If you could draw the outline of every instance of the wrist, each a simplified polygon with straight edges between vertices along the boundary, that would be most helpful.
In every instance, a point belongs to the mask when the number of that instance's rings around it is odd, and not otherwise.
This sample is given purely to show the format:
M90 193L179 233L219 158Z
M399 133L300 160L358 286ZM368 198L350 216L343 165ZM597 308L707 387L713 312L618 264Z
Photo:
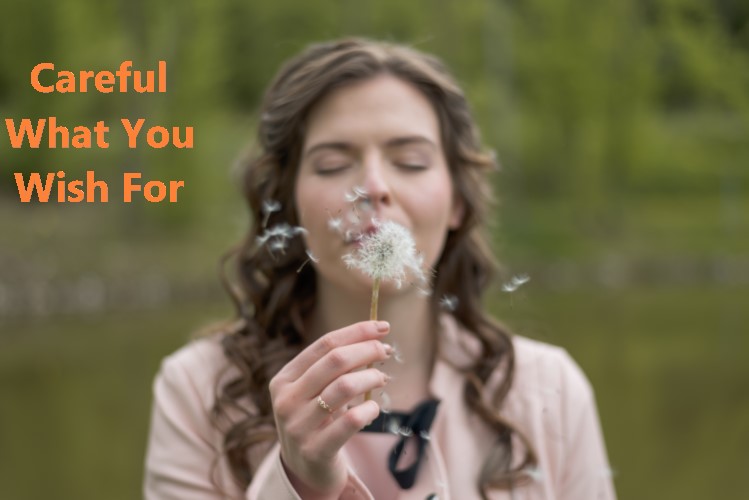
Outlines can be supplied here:
M281 463L289 481L296 493L304 500L338 500L345 487L346 481L342 481L340 486L322 490L310 485L304 481L288 467L282 456Z

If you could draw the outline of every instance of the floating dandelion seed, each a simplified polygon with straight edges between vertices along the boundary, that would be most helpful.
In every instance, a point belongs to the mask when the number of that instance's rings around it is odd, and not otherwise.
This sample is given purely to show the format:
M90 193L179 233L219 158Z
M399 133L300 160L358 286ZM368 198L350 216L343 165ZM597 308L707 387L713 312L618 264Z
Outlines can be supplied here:
M367 199L368 195L367 191L361 186L354 186L350 192L346 192L344 195L344 200L350 203L354 203L361 199Z
M399 433L400 427L398 423L395 419L390 419L389 418L387 431L392 434L398 435Z
M281 211L281 203L277 201L273 200L264 200L262 203L262 211L264 215L264 218L262 227L266 227L269 220L270 216L273 212Z
M328 228L333 231L340 233L343 231L343 219L339 217L333 217L328 220Z
M276 239L269 242L268 247L271 251L275 252L277 251L285 254L285 250L288 245L285 239Z
M399 434L404 437L409 437L413 434L413 430L409 427L407 426L403 426L399 428L398 433Z
M527 475L534 481L541 483L544 479L544 475L540 468L536 467L528 467L522 471Z
M389 413L391 412L390 407L391 409L391 399L389 395L384 391L381 394L381 396L380 411L384 413Z
M441 298L439 303L441 308L449 312L454 312L457 308L458 302L458 298L454 295L450 294L446 294Z
M510 293L515 292L518 288L529 281L530 277L526 274L520 274L522 275L513 276L510 281L503 284L502 287L502 291Z
M403 358L400 350L397 344L393 342L392 347L393 348L392 355L393 359L398 363L404 363Z
M300 273L304 266L311 261L315 263L319 263L319 259L314 256L312 252L308 249L305 252L308 257L300 266L297 270L298 271L295 272Z
M288 247L288 241L295 236L301 234L306 233L306 231L303 227L297 226L293 227L285 223L281 223L265 230L264 233L256 238L257 245L260 246L267 245L270 252L279 252L284 253L286 248Z
M609 467L602 467L600 471L599 472L599 476L606 478L611 478L617 475L617 471Z

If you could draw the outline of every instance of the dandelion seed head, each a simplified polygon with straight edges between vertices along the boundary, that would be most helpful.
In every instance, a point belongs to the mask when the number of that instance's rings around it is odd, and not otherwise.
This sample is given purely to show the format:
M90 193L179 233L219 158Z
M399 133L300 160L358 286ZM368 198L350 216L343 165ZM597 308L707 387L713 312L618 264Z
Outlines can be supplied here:
M409 230L397 223L390 221L386 221L377 224L373 232L364 234L358 239L359 246L354 252L344 255L343 259L348 267L358 269L374 279L393 280L399 288L409 273L421 281L425 280L422 268L423 258L416 252L414 240Z

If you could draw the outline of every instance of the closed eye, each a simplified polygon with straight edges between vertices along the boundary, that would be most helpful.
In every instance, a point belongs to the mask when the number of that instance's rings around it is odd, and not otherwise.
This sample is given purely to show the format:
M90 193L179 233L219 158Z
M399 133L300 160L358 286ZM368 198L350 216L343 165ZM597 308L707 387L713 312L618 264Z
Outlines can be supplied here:
M318 175L327 176L334 175L345 170L345 169L349 168L350 164L345 164L336 166L328 167L318 167L315 171Z
M399 163L395 165L399 167L402 169L409 171L417 171L426 170L428 167L428 165L421 164L403 163Z

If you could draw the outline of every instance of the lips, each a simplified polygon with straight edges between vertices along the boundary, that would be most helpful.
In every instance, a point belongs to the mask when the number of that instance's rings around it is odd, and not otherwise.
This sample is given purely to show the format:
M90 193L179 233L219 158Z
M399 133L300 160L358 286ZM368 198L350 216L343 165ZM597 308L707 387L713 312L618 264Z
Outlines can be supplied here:
M374 234L379 230L375 225L369 225L365 230L361 231L357 231L351 230L347 232L344 239L344 243L347 245L356 245L360 244L361 240L365 237L369 235Z

